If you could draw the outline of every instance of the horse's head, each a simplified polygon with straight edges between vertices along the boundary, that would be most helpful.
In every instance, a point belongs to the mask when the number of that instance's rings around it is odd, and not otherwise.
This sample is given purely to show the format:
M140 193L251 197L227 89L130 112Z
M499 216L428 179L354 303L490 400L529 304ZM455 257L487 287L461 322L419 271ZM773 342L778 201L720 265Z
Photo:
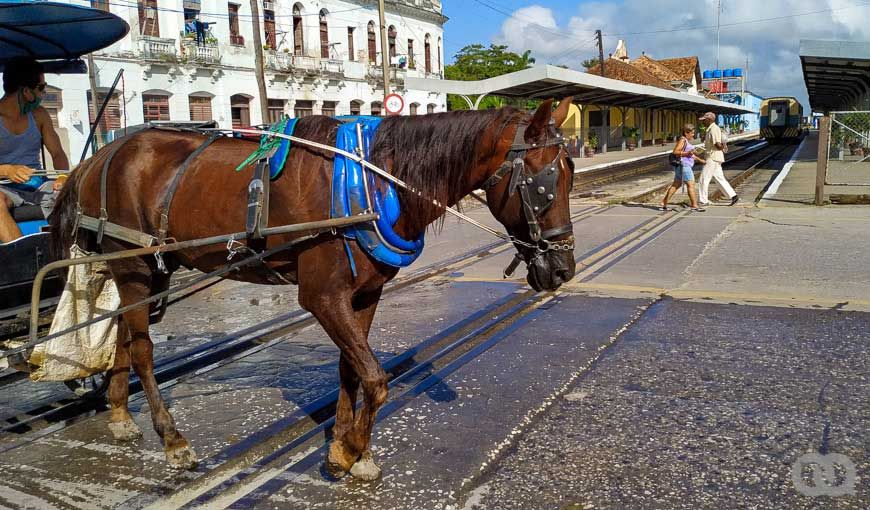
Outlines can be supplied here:
M574 240L570 218L569 197L573 176L573 164L568 156L559 127L566 119L572 98L568 97L560 103L556 110L552 111L552 99L543 102L532 116L520 120L503 131L505 137L500 140L497 154L504 157L503 163L491 172L483 185L490 211L505 227L511 236L518 251L517 257L505 273L509 275L520 261L525 261L528 270L527 281L536 290L554 290L573 277L575 270L573 255Z

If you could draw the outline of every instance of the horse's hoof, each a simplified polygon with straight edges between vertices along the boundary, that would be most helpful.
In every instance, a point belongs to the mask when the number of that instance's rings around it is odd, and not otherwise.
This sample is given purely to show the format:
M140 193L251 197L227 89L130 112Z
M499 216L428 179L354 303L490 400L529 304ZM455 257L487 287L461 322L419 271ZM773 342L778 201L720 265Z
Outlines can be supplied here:
M352 455L340 440L334 440L330 445L329 451L326 464L327 469L331 475L337 478L341 478L350 470L357 458L358 457Z
M121 441L131 441L140 438L143 434L141 429L137 426L133 420L130 419L122 421L108 423L108 428L116 440Z
M375 463L370 451L365 451L358 461L354 463L350 470L351 475L356 479L364 481L374 481L381 477L381 470Z
M167 448L165 452L167 462L172 468L180 470L189 470L194 469L197 465L197 460L196 455L192 448L185 441L182 445L171 449Z

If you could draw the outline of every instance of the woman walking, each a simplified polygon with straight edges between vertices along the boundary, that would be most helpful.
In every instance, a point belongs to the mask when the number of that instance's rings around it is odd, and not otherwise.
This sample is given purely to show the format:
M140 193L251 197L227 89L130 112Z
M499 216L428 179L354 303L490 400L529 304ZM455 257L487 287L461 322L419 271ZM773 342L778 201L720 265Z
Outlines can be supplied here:
M692 211L701 212L706 211L698 205L694 178L693 167L696 161L703 164L705 161L694 154L695 147L688 141L694 138L694 125L690 124L685 124L682 129L682 136L677 142L673 151L674 159L678 159L679 165L674 164L675 175L672 183L667 190L662 203L660 210L665 211L669 210L668 203L672 196L679 190L683 183L686 183Z

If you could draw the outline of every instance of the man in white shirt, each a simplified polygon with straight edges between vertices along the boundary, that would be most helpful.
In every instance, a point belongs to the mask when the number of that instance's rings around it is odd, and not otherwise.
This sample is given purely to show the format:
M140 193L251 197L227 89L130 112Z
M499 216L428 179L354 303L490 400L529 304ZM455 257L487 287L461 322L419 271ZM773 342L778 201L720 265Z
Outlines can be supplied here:
M699 188L699 201L702 206L709 205L708 196L708 190L711 179L715 179L719 185L729 198L732 206L738 202L739 198L725 177L722 168L724 161L724 144L721 130L716 123L716 114L708 112L698 119L707 127L705 141L706 162L701 173Z

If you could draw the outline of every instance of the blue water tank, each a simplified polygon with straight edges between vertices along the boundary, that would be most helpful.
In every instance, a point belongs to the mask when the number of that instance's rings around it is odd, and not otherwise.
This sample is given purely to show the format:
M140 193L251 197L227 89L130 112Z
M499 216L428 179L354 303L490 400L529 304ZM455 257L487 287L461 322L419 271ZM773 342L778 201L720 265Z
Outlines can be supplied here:
M733 70L731 69L725 69L723 72L723 76L727 78L730 78L734 76L733 74Z
M710 70L704 70L703 73L703 79L711 79L713 76L713 72Z
M736 68L734 69L733 70L733 76L736 77L743 77L742 68Z
M717 69L713 71L713 77L719 79L717 78L722 78L722 71Z

